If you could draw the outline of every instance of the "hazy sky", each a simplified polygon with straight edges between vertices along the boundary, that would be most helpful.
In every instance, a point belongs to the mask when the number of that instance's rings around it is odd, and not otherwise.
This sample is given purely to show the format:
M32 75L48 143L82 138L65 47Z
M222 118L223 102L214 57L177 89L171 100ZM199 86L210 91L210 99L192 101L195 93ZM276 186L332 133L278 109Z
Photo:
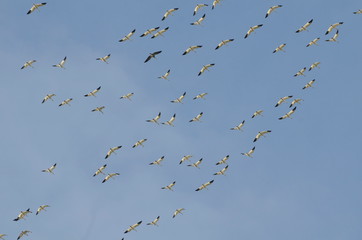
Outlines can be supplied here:
M212 1L153 0L53 1L30 14L26 14L34 2L4 0L2 4L0 50L2 84L0 90L1 110L0 141L2 165L0 169L0 232L9 235L4 239L15 239L23 229L33 232L23 239L53 240L74 239L150 239L167 240L202 239L303 240L308 239L359 240L362 234L361 151L361 115L358 104L362 101L361 88L362 14L352 14L362 7L358 0L251 1L224 0L212 10ZM162 38L138 37L152 27L169 28ZM102 184L103 175L92 177L95 171L107 163L106 173L116 172L121 174ZM340 21L338 42L325 42L337 31L324 36L328 26ZM291 119L277 120L290 110L289 106L293 98L303 98ZM175 127L145 122L160 113L160 122L168 121L176 112ZM214 165L226 155L230 155L226 176L212 175L226 165ZM297 71L319 61L321 67L305 72L305 76L292 77ZM19 213L29 208L33 211L25 220L13 221ZM124 146L105 161L104 157L110 147ZM137 232L123 233L130 225L142 220ZM213 179L214 183L205 190L195 192L196 187ZM254 143L255 135L264 129L273 131ZM203 45L200 49L183 56L183 52L191 45ZM310 19L314 20L306 32L294 33ZM250 26L264 24L246 39L244 37ZM294 97L278 107L274 107L279 98L290 95ZM265 18L267 8L279 4L284 5ZM193 16L194 7L199 3L210 4ZM162 22L163 14L170 8L180 8ZM214 51L220 41L232 38L236 40ZM144 63L150 52L161 51L157 58ZM210 63L216 65L197 77L202 66ZM172 215L176 208L185 208L184 214L173 219ZM50 208L36 216L36 208L47 203ZM94 98L82 96L100 86L100 90ZM117 42L135 28L131 41ZM33 68L20 69L25 62L36 59ZM58 163L53 175L40 171ZM142 147L131 148L134 143L143 138L148 139ZM109 65L95 60L110 53ZM65 70L52 67L66 57ZM244 120L243 132L229 130ZM159 227L145 225L160 215ZM272 53L281 43L286 43L285 52ZM49 93L55 93L54 101L40 102ZM256 146L253 158L240 155ZM317 46L305 47L309 42L317 37L321 39ZM57 107L66 98L73 98L70 106ZM190 26L204 14L206 18L200 26ZM162 166L148 165L164 155ZM199 169L186 166L203 158ZM160 188L176 181L173 192ZM202 122L188 122L202 111ZM184 155L192 155L191 162L178 163ZM170 102L185 93L183 104ZM131 101L119 97L130 92L134 93ZM208 93L205 99L192 100L197 94ZM252 113L264 109L263 115L252 119ZM302 90L303 86L314 79L314 87ZM104 114L90 110L105 105ZM170 68L169 80L159 79Z

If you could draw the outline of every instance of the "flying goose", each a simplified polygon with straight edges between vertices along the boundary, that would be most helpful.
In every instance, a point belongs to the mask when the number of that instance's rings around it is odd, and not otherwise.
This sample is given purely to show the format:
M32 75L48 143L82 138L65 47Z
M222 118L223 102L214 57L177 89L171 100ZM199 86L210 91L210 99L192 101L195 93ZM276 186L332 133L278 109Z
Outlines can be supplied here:
M159 114L155 117L153 119L147 120L145 121L148 122L159 124L158 121L159 120L161 116L161 112L159 112Z
M257 117L255 116L261 115L262 117L263 110L257 110L257 111L253 113L252 118Z
M93 112L98 111L102 113L103 115L103 110L105 107L106 106L101 106L99 107L95 107L97 108L90 110Z
M100 58L96 58L96 60L99 60L104 62L108 64L107 60L110 58L111 54L109 54L105 56Z
M202 47L202 45L193 45L195 46L191 46L184 51L182 55L185 55L192 51L193 51L197 52L194 50Z
M216 64L213 63L211 64L204 65L198 74L199 77L205 70L210 71L208 69Z
M332 35L334 36L329 39L328 39L324 41L331 42L338 42L337 39L339 34L339 30L338 29L334 35Z
M46 169L42 170L42 172L46 172L54 174L54 172L53 172L57 165L57 163L54 164L50 167Z
M293 97L291 94L290 96L286 96L279 99L279 100L275 106L276 107L277 107L288 99Z
M279 118L279 120L281 120L287 118L291 118L291 116L295 111L297 107L294 107L294 108L284 115Z
M104 183L113 177L116 176L121 175L118 173L112 173L108 174L103 180L102 183Z
M265 137L264 135L271 132L271 130L267 130L259 132L258 133L254 139L253 142L256 142L260 137L264 136Z
M309 71L310 71L315 68L315 67L320 68L319 66L320 62L315 62L310 66Z
M18 218L16 218L12 221L17 221L21 219L23 219L28 215L26 214L33 213L29 210L31 209L29 208L25 211L21 211L17 217Z
M157 165L161 166L161 162L164 160L164 156L163 156L158 159L148 164L151 165Z
M215 49L216 50L230 42L234 41L234 39L226 39L228 40L224 40L219 43Z
M189 24L191 25L200 25L203 20L205 19L206 15L205 13L203 16L196 21L192 23Z
M304 68L298 71L294 76L295 77L304 75L302 76L305 76L304 73L306 71L306 67L304 67Z
M305 24L295 32L297 33L307 30L308 32L307 28L312 24L313 20L312 18L310 21Z
M208 4L197 4L194 10L193 15L194 17L200 8L208 6Z
M186 166L195 167L199 169L200 169L199 166L202 162L203 158L201 158L201 159L194 163L188 165Z
M199 94L193 98L193 100L200 99L206 99L204 97L209 93L202 93L200 94Z
M337 23L330 25L330 26L327 30L325 34L326 36L328 34L334 29L340 25L341 25L345 22L337 22Z
M211 185L214 181L215 180L210 180L212 181L209 181L203 184L194 191L199 191L206 188L207 190L207 186Z
M305 85L302 89L304 90L304 89L312 87L312 86L315 81L315 79L312 80Z
M278 8L282 7L282 5L276 5L271 7L270 7L267 12L265 18L267 18L272 12Z
M177 208L173 214L173 218L174 218L179 214L183 214L182 211L186 210L183 208L179 208L178 210Z
M103 171L107 166L107 164L105 164L99 168L93 175L94 178L96 176L100 174L106 175L105 174Z
M225 164L226 164L228 159L229 159L229 155L226 156L220 160L220 161L216 163L216 165Z
M71 98L69 98L65 100L58 105L59 107L64 105L67 104L68 106L72 106L69 104L73 99Z
M221 0L214 0L212 6L212 11L216 6L218 3L219 5Z
M168 10L167 10L165 14L164 14L162 19L161 20L163 21L171 14L175 11L176 11L180 8L173 8Z
M146 224L149 225L158 226L157 222L159 221L160 217L159 215L157 218L152 221L152 222Z
M150 59L155 58L157 57L155 56L159 54L163 51L158 51L154 52L149 54L149 55L144 62L145 63L149 61Z
M37 210L36 215L37 215L42 211L44 211L42 210L46 211L46 208L51 206L48 205L43 205L39 206L39 208Z
M181 161L178 163L181 164L185 161L187 160L190 161L189 159L193 156L191 155L184 155L186 156L182 157Z
M156 32L151 38L152 39L153 39L159 36L163 36L164 38L163 33L164 33L169 30L169 27L167 27L163 29Z
M353 12L353 14L362 14L362 9L357 10L359 11Z
M173 189L172 189L176 183L176 181L175 181L170 184L166 186L161 188L162 189L167 189L171 191L173 191Z
M64 69L65 69L64 66L65 63L67 59L66 55L63 59L64 60L60 60L62 61L57 64L53 65L53 67L58 67Z
M142 144L148 140L146 139L142 139L138 141L131 147L134 148L138 146L143 146L141 147L145 146Z
M253 148L246 153L240 153L245 156L250 157L252 158L252 154L253 154L255 150L255 145Z
M303 99L294 99L290 105L289 108L290 108L297 103L300 104L300 101L303 101Z
M287 45L284 43L280 45L272 52L275 53L281 51L285 52L285 50L283 48Z
M30 233L32 232L28 230L25 230L21 232L17 238L17 240L18 240L24 236L24 235L27 236L28 236L29 232Z
M42 103L42 104L48 100L51 99L49 100L55 101L51 98L57 95L53 94L48 94L43 98Z
M115 146L117 147L110 148L105 157L106 160L112 153L116 153L115 154L117 153L115 151L123 147L121 146Z
M28 10L27 14L31 14L33 11L38 10L40 9L38 8L47 4L46 2L43 3L33 4L31 8Z
M182 103L182 101L184 98L186 94L186 92L184 92L181 96L174 100L173 100L169 102L176 103Z
M143 222L141 221L137 222L137 223L132 225L124 232L125 234L133 230L137 231L136 228Z
M319 36L318 38L316 38L307 44L306 47L310 47L312 45L319 45L316 43L320 40Z
M8 235L4 234L0 234L0 239L5 240L4 237Z
M123 42L129 40L131 40L131 36L135 33L136 29L133 30L124 37L123 38L119 40L119 42Z
M225 175L226 170L227 172L228 166L227 164L223 169L218 172L214 173L214 175Z
M237 130L242 131L241 127L242 128L244 126L245 120L243 120L240 124L232 128L229 129L232 130Z
M173 123L174 122L176 117L176 112L171 118L171 119L167 121L162 123L162 124L172 126L174 126Z
M36 60L32 60L25 62L23 66L20 68L23 69L27 67L32 67L33 68L32 64L36 62Z
M131 101L131 97L135 94L133 93L128 93L128 94L121 96L120 99L127 99Z
M201 113L197 115L197 116L190 120L188 121L191 122L200 121L201 116L202 118L203 112L201 112Z
M156 28L152 28L145 31L140 37L143 37L153 33L155 31L159 29L159 27L154 27Z
M165 74L157 78L161 79L168 80L168 77L170 73L170 68Z
M252 27L250 27L248 31L244 37L245 39L253 32L257 29L263 26L263 24L258 24L260 25L256 25Z
M101 86L98 87L98 88L94 90L89 93L84 95L84 97L95 96L93 97L97 96L95 95L101 88Z

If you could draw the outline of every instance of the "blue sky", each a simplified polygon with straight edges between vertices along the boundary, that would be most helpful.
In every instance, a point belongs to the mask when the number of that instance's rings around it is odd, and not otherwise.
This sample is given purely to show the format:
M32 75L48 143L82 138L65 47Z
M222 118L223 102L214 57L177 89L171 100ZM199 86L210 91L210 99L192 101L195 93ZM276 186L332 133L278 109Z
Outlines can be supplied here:
M176 0L134 1L50 1L38 11L25 15L33 3L27 0L22 2L5 0L0 14L2 83L0 98L2 105L0 142L2 163L0 170L1 203L0 232L8 235L5 239L15 239L22 230L33 231L28 238L39 239L155 239L279 239L360 239L362 219L361 168L360 134L362 130L358 103L362 101L360 76L362 31L360 27L362 16L352 13L362 8L360 1L245 1L225 0L211 11L211 0L201 2ZM277 100L288 95L303 99L292 118L279 121L279 117L288 112L291 100L275 109ZM117 172L121 175L102 184L103 176L91 177L102 164L108 164L106 173ZM323 35L330 24L344 22L339 28L339 43L324 42L334 34ZM170 27L163 37L152 39L139 37L146 29ZM168 121L176 112L175 128L145 122L160 113L160 122ZM191 162L204 158L199 169L177 164L187 154L193 155ZM224 167L214 164L229 154L229 168L225 176L212 176ZM305 77L292 77L297 71L319 61L320 67L307 72ZM28 207L34 212L25 220L11 221ZM253 139L258 132L271 129L271 133L253 144ZM200 184L215 179L209 190L194 191ZM131 224L143 221L137 232L123 233ZM201 49L182 56L183 51L191 45L203 45ZM219 41L234 37L235 41L214 51ZM197 3L207 3L210 7L202 8L196 16L191 15ZM307 32L294 32L311 19L315 19ZM250 26L264 24L245 40L244 36ZM165 20L160 21L165 11L176 7L180 9ZM136 32L131 41L117 42L134 28ZM267 8L279 4L284 5L265 19ZM52 68L67 55L66 70ZM47 211L35 216L36 208L44 203L50 205ZM105 161L108 149L120 145L124 146ZM197 76L202 66L211 63L216 63L209 71ZM99 86L103 87L96 97L82 97ZM25 62L33 59L37 60L33 68L19 69ZM147 54L160 50L161 54L145 64ZM183 105L169 102L187 92ZM40 172L57 162L54 175ZM205 13L206 17L201 26L189 25ZM173 192L160 189L173 181L177 181ZM142 147L132 148L133 143L144 138L149 139ZM159 228L145 225L160 215ZM188 123L200 112L204 113L202 122ZM304 47L317 36L321 38L318 46ZM171 219L176 208L186 208L184 214ZM285 52L271 53L281 43L286 43ZM66 98L74 98L70 106L57 107ZM254 158L241 156L255 145ZM229 130L244 120L243 132ZM109 64L94 60L110 53ZM147 165L165 155L162 166ZM55 93L54 101L41 102L45 95ZM264 110L263 116L251 119L251 115L258 109ZM302 90L303 85L316 78L313 88ZM195 95L207 91L206 99L192 100ZM135 93L131 101L119 97L130 92ZM169 80L157 79L171 68ZM90 110L105 105L104 115Z

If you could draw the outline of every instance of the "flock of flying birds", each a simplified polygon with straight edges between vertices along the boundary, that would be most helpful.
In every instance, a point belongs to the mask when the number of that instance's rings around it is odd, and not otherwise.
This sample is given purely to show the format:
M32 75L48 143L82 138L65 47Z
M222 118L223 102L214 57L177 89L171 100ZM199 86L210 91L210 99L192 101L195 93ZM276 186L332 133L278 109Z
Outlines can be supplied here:
M325 41L330 42L338 42L339 28L344 22L337 22L329 26L325 33L325 36L333 32L333 36ZM176 113L172 115L170 119L164 122L159 122L161 115L161 111L153 118L145 121L149 123L168 125L174 127L174 122L176 119ZM101 183L107 182L110 179L120 175L119 173L105 173L105 169L107 168L107 164L103 164L93 175L94 178L100 174L106 175ZM152 34L151 38L155 38L162 35L168 31L169 27L162 29L155 27L147 30L139 37L144 37ZM300 104L303 99L295 98L290 102L289 106L290 110L278 119L283 120L292 117L297 108L294 104ZM229 158L229 154L216 163L216 165L224 165L224 167L212 175L224 175L229 166L227 162ZM319 68L320 62L313 62L309 68L304 67L295 73L294 77L305 76L305 71L310 71L316 68ZM248 38L253 32L263 27L263 24L259 24L250 27L243 38ZM20 212L14 221L19 221L25 219L27 215L33 212L29 209ZM307 30L313 24L313 18L299 28L295 33L300 33ZM293 95L288 95L280 98L276 103L274 107L278 107L282 104L293 98ZM258 132L253 140L255 142L273 131L269 130L263 130ZM105 159L110 157L123 147L119 146L111 147L105 155ZM38 3L33 5L26 14L31 14L48 3ZM145 59L144 63L156 58L163 51L156 51L149 54ZM213 179L196 187L195 191L200 191L209 187L214 181ZM216 65L213 62L202 67L197 75L199 76ZM130 40L136 32L136 28L119 40L119 42L124 42ZM124 234L131 232L141 225L143 221L140 221L128 227L124 232ZM161 20L163 21L174 13L180 8L173 8L166 11ZM185 55L202 47L202 45L194 45L186 49L181 55ZM276 9L284 7L281 5L276 5L269 8L266 13L265 18L268 18ZM84 97L95 97L97 93L101 90L101 85L99 87L84 95ZM64 57L59 63L51 66L64 69L68 57ZM222 41L216 46L215 51L223 46L234 41L234 39L227 39ZM194 17L201 8L205 8L209 6L208 4L197 4L193 12ZM55 164L41 171L47 173L54 174L57 164ZM171 101L173 103L183 103L186 93L185 91L182 95ZM174 181L165 186L160 189L172 191L177 182ZM241 155L252 158L255 150L255 146ZM195 162L186 165L190 167L200 168L203 158ZM278 46L272 53L283 52L287 44L283 43ZM200 122L204 112L201 112L193 118L188 122ZM49 100L53 100L56 95L53 93L45 96L41 103L45 103ZM229 130L241 131L245 123L245 119L242 122L234 127ZM95 59L108 64L111 54L101 57ZM197 21L190 23L190 25L200 25L206 17L204 13ZM160 165L165 158L165 155L158 159L148 164L150 165ZM147 139L141 139L133 144L132 148L144 145ZM157 226L161 216L157 216L154 220L151 221L146 225ZM29 60L20 69L32 67L36 60ZM40 205L36 212L36 215L50 207L49 205ZM70 105L73 98L68 98L61 102L58 106ZM306 47L318 45L319 37L307 43ZM178 214L183 214L184 208L177 208L172 215L174 219ZM256 110L250 117L253 118L263 115L263 110ZM186 161L190 161L193 155L186 155L178 162L181 164ZM305 84L302 88L304 90L313 86L315 78ZM24 230L18 235L17 240L31 233L29 230ZM90 111L104 113L105 106L99 106ZM200 93L192 99L204 99L208 93ZM130 100L135 93L129 93L120 97L122 99L126 99ZM168 80L170 73L170 68L166 73L158 78ZM215 0L211 5L212 10L219 4L221 0ZM362 14L362 9L352 13L357 14ZM0 239L5 239L6 234L0 234Z

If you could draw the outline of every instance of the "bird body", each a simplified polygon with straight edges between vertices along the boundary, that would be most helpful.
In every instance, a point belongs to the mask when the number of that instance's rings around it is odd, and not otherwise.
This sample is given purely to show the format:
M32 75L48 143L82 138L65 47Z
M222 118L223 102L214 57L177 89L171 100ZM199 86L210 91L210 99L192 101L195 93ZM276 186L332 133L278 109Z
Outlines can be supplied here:
M310 21L305 24L295 32L297 33L307 30L308 27L312 24L313 20L312 18Z
M157 78L161 79L168 80L168 77L170 73L170 68L165 74Z
M42 172L46 172L54 174L54 172L53 172L57 165L57 163L54 164L50 167L46 169L42 170Z
M176 183L176 181L175 181L170 184L166 186L161 188L162 189L167 189L171 191L173 191L173 189L172 189Z
M16 218L12 221L17 221L21 219L24 219L29 213L33 213L29 210L31 209L29 208L25 211L21 211L17 217L18 218Z
M59 107L65 105L65 104L69 106L70 106L70 102L74 99L71 98L69 98L65 100L58 105Z
M195 8L194 9L193 15L195 16L198 11L200 8L208 6L208 4L197 4Z
M290 105L289 108L296 104L297 102L299 105L302 100L303 102L303 99L294 99Z
M142 139L138 141L131 147L134 148L138 146L143 146L141 147L145 146L142 144L148 140L146 139Z
M27 236L28 236L29 232L30 233L32 232L28 230L25 230L21 232L17 238L17 240L18 240L24 236L24 235Z
M190 161L189 159L193 156L191 155L184 155L186 156L182 157L181 161L178 163L181 164L185 161L187 160Z
M215 49L216 50L225 45L228 43L229 43L235 40L233 39L226 39L228 40L224 40L219 43Z
M310 71L316 67L320 68L319 67L320 62L315 62L310 66L309 71Z
M202 118L203 112L202 112L197 115L197 116L190 120L188 121L191 122L200 121L201 116Z
M136 29L133 30L121 39L120 38L119 42L123 42L129 40L131 40L131 36L135 33Z
M284 43L280 45L272 52L275 53L281 51L285 52L285 50L283 48L287 45Z
M186 210L183 208L179 208L178 210L177 208L173 214L173 218L174 218L179 214L183 214L182 211Z
M207 186L211 185L214 181L215 180L210 180L212 181L209 181L203 184L194 191L199 191L205 189L206 188L207 190Z
M159 54L163 51L158 51L154 52L149 54L149 55L144 62L145 63L149 61L150 59L155 58L157 57L155 56Z
M99 168L93 175L94 178L96 176L100 174L106 175L105 174L103 171L107 166L107 164L105 164Z
M298 71L294 76L294 77L301 76L305 76L304 73L306 71L306 67L304 67L304 68Z
M133 93L128 93L128 94L121 96L120 99L127 99L131 101L131 97L135 94Z
M152 28L145 31L140 37L143 37L153 33L155 31L159 29L159 27L154 27L156 28Z
M279 100L275 106L276 107L277 107L288 99L292 98L293 97L291 94L290 96L286 96L279 99Z
M318 38L316 38L307 44L306 47L308 47L314 45L319 45L316 43L320 40L319 36Z
M97 108L90 110L93 112L98 111L103 114L103 110L105 107L106 106L102 106L98 107L95 107Z
M108 64L107 60L110 58L111 54L109 54L103 57L95 59L98 60L99 60L104 62Z
M226 164L228 159L229 159L229 155L226 156L220 160L220 161L216 163L216 165L225 164Z
M32 64L36 62L36 60L32 60L25 62L23 66L20 68L23 69L27 67L32 67L33 68Z
M159 221L160 217L159 215L157 218L152 221L152 222L146 224L149 225L158 226L157 222Z
M255 150L255 145L253 148L246 153L241 153L242 155L252 158L252 154L253 154Z
M158 159L150 163L149 165L157 165L161 166L161 162L164 160L164 156L163 156Z
M136 228L143 222L141 221L137 222L137 223L132 225L124 232L125 234L133 230L137 231L136 230Z
M242 131L242 129L241 129L244 125L245 124L245 120L243 120L240 124L230 129L231 130L237 130Z
M176 11L180 8L173 8L168 10L167 10L165 14L164 14L162 19L161 20L163 21L171 14L175 11Z
M154 119L146 120L146 122L150 122L154 123L159 124L158 121L159 120L161 116L161 112L159 112L159 113L156 117L152 118Z
M264 110L258 110L255 112L254 113L252 116L252 118L253 118L259 115L262 115L263 111Z
M291 118L291 116L295 111L297 107L294 107L294 108L284 115L279 118L279 120L286 119L287 118Z
M31 8L28 10L27 14L31 14L33 11L38 10L40 9L38 8L47 4L46 2L43 3L33 4Z
M198 74L199 77L203 72L207 70L208 72L209 70L208 69L216 64L213 63L211 64L204 65Z
M339 30L337 30L333 36L334 37L332 37L329 39L328 39L324 41L331 42L338 42L337 39L339 35Z
M171 118L171 119L167 121L162 123L162 124L172 126L174 126L173 123L174 122L176 117L176 112Z
M182 101L184 98L186 94L186 92L184 92L181 96L176 99L171 101L173 103L182 103Z
M337 22L337 23L330 25L330 26L327 30L325 34L325 35L329 34L332 30L339 26L343 24L345 22Z
M228 166L227 164L223 169L218 172L214 173L214 175L225 175L226 170L227 172Z
M244 37L245 38L246 38L253 32L257 29L263 26L263 24L258 24L260 25L256 25L252 27L250 27L248 31Z
M254 139L253 142L255 142L261 137L266 136L264 135L271 132L271 130L266 130L264 131L258 132L258 133Z
M206 99L204 97L209 93L202 93L200 94L199 94L193 98L193 100L200 99Z
M48 94L43 98L42 103L42 104L48 100L51 99L49 100L55 101L51 98L57 95L53 94Z
M121 175L118 173L112 173L108 174L103 180L102 183L104 183L113 177L116 176Z
M202 163L203 158L201 158L201 159L194 163L187 165L187 166L199 168L200 169L199 165Z
M267 12L265 18L266 18L274 11L278 8L282 7L282 5L276 5L271 7L270 7Z
M39 208L37 210L36 215L37 215L42 211L44 211L42 210L46 211L46 208L51 206L48 205L43 205L39 206Z
M114 153L116 154L115 151L123 147L121 146L115 146L117 147L110 148L105 157L106 160L112 153Z
M95 97L97 92L100 91L101 87L100 85L98 88L94 90L89 93L84 95L84 97L94 96Z
M192 51L196 51L195 50L202 47L202 45L193 45L195 46L190 46L190 47L186 49L182 55L185 55Z
M62 61L57 64L53 65L53 67L58 67L64 69L65 69L64 66L65 63L67 59L66 55L63 59L64 60L60 60Z
M362 14L362 9L358 9L360 10L353 12L353 14Z
M206 14L203 15L203 16L196 21L192 23L189 24L191 25L200 25L205 18L206 16Z
M315 79L312 80L305 85L302 89L304 90L304 89L312 87L312 86L315 81Z

